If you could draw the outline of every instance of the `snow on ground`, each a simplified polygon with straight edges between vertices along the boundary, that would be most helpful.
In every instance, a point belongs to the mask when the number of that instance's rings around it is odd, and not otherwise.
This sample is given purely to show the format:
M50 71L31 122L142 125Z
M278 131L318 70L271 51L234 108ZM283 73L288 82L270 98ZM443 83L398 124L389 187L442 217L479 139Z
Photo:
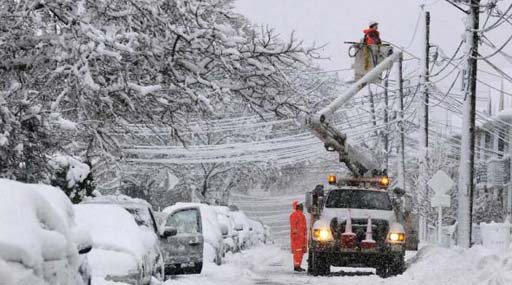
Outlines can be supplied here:
M225 258L226 263L219 267L213 264L205 264L202 275L175 276L163 284L168 285L191 285L200 284L204 285L225 284L269 284L273 285L288 284L338 284L351 285L379 284L390 285L406 284L459 285L482 284L505 285L512 284L512 250L500 258L481 246L476 246L470 250L454 249L448 249L436 247L425 247L414 256L408 255L409 268L404 274L393 278L383 279L375 275L361 274L354 273L353 270L334 273L328 277L315 277L302 273L292 273L292 257L289 253L274 246L261 246ZM303 267L307 267L304 262Z

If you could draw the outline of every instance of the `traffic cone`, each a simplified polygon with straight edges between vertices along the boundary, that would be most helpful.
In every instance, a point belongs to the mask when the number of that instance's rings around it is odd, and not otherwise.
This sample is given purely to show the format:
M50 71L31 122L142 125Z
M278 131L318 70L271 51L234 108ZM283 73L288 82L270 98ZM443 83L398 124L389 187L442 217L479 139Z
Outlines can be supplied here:
M371 216L369 216L368 219L366 235L365 240L364 239L361 243L361 248L364 249L372 249L376 247L376 242L373 238L372 233L372 225Z
M351 215L350 210L348 210L348 214L345 227L345 231L341 236L341 247L344 248L355 248L356 246L356 234L352 232L352 230Z

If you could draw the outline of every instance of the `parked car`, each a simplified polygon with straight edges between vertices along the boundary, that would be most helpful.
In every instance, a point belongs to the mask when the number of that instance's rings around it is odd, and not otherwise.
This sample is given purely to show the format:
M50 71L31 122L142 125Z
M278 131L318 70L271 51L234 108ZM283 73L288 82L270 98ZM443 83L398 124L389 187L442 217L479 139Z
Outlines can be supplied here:
M151 247L152 254L155 258L152 263L153 276L159 277L163 269L163 259L159 241L160 235L159 227L157 222L155 213L154 213L151 205L146 201L142 199L134 198L124 195L103 195L96 197L86 199L82 204L115 204L122 207L132 215L136 223L142 230L147 231L155 236L154 241Z
M259 221L249 219L249 223L251 227L251 244L254 245L264 244L265 242L265 230L263 224Z
M203 261L209 262L213 262L220 266L222 261L223 249L223 242L221 228L217 219L217 215L214 209L206 204L192 203L178 203L174 205L166 208L162 211L166 215L161 228L161 234L167 238L162 242L162 250L164 253L165 275L185 273L200 273L202 269ZM175 235L168 235L174 231L178 233Z
M239 235L239 239L240 249L243 250L249 248L251 244L251 227L248 219L244 212L238 210L238 208L230 206L230 215L234 218L235 224L235 230L238 231Z
M240 250L239 235L238 231L235 230L235 220L231 215L228 207L222 206L212 206L217 214L217 218L219 222L221 228L221 232L223 236L224 249L224 253L231 252L237 252Z
M78 223L88 228L91 232L93 243L93 248L89 255L89 260L95 277L103 278L108 281L121 282L138 285L145 284L150 284L152 276L156 270L154 260L156 259L153 247L157 238L153 233L138 226L131 214L119 205L109 204L80 204L75 206L75 210Z
M0 223L2 227L0 231L0 280L6 284L45 284L81 285L90 284L90 273L87 260L83 255L91 250L91 241L88 234L75 225L73 208L70 201L60 189L45 185L27 184L0 178ZM44 191L44 196L40 194Z

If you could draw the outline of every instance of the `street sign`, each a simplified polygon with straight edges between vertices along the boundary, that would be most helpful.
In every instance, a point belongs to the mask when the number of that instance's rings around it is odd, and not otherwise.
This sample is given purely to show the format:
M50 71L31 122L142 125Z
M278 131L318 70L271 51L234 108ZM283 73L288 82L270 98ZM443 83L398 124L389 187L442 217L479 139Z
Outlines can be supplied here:
M443 170L438 170L431 179L427 181L427 185L432 189L433 189L435 193L430 202L432 207L437 208L438 212L437 234L437 238L438 244L442 244L442 207L450 207L451 201L450 196L446 194L451 188L455 186L455 183Z
M431 199L431 206L434 207L450 207L451 202L451 198L449 195L441 194L443 195L435 194Z
M455 184L455 183L444 171L440 170L438 170L431 179L427 181L428 186L433 189L437 196L438 195L443 195L447 193Z

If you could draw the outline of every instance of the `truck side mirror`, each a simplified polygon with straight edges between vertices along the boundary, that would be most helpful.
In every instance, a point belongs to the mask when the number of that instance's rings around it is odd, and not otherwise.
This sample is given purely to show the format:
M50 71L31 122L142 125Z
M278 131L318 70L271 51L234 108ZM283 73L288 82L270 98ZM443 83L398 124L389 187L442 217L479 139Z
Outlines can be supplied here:
M399 187L395 187L393 190L393 193L399 198L403 197L405 194L406 193L405 190Z
M310 212L311 214L311 212L313 205L313 199L312 194L311 192L307 192L306 194L305 201L305 206L309 214Z

